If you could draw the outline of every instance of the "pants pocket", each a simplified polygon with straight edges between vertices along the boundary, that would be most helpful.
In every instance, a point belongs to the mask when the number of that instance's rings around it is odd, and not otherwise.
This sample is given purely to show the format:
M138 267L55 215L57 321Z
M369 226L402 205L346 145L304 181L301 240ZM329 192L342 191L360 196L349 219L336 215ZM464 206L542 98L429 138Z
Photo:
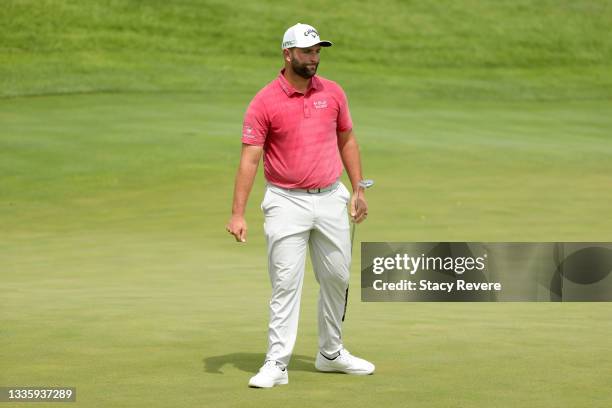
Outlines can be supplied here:
M350 200L351 194L346 186L341 182L340 183L339 189L340 191L340 195L347 205Z
M268 204L269 204L270 197L272 194L272 193L268 187L266 187L262 201L260 207L261 210L265 212L265 208L266 209Z

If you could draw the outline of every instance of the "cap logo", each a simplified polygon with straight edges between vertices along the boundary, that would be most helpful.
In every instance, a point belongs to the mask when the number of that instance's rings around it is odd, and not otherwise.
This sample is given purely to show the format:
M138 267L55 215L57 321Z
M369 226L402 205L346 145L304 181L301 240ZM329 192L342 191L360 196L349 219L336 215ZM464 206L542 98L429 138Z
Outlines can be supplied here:
M304 32L304 36L306 36L310 35L314 38L318 37L319 35L317 31L315 29L311 28L312 29L309 29Z
M289 40L291 41L286 41L282 43L283 48L289 48L294 46L296 42L295 40Z

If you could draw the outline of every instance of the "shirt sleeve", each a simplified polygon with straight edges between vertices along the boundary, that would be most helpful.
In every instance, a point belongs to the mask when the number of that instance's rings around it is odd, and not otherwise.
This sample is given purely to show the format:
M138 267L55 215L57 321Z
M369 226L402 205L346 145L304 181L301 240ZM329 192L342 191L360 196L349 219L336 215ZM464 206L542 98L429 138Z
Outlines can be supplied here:
M269 123L264 104L261 99L256 96L250 103L244 117L242 135L242 143L252 145L263 146L269 129Z
M337 122L337 132L344 132L352 129L353 125L346 95L342 88L338 86L339 100L339 108Z

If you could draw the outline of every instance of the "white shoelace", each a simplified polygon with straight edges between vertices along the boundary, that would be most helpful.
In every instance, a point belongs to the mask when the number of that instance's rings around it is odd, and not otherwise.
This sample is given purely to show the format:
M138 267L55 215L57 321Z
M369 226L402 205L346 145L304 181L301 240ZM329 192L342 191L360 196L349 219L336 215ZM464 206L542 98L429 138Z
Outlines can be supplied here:
M262 368L262 370L270 371L273 370L278 370L283 371L281 367L278 365L277 365L276 361L270 360L269 360L265 362Z
M347 349L341 349L339 352L338 358L347 361L345 360L349 360L353 357Z

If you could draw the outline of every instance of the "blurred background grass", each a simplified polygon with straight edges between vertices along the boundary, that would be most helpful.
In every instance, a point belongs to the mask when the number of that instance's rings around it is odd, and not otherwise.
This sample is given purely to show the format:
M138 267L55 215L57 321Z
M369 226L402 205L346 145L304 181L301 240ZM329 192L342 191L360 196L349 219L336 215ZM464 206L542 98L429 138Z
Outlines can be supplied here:
M324 36L333 39L337 46L325 54L321 68L351 91L387 101L420 100L424 98L489 99L607 99L611 94L610 64L612 60L612 14L610 1L600 0L562 1L438 1L434 2L386 1L381 4L363 1L331 3L324 1L290 4L277 1L238 2L210 1L132 1L8 0L0 7L0 91L3 96L100 91L196 91L214 94L253 92L275 72L280 60L279 43L284 29L297 21L306 21L320 29Z

